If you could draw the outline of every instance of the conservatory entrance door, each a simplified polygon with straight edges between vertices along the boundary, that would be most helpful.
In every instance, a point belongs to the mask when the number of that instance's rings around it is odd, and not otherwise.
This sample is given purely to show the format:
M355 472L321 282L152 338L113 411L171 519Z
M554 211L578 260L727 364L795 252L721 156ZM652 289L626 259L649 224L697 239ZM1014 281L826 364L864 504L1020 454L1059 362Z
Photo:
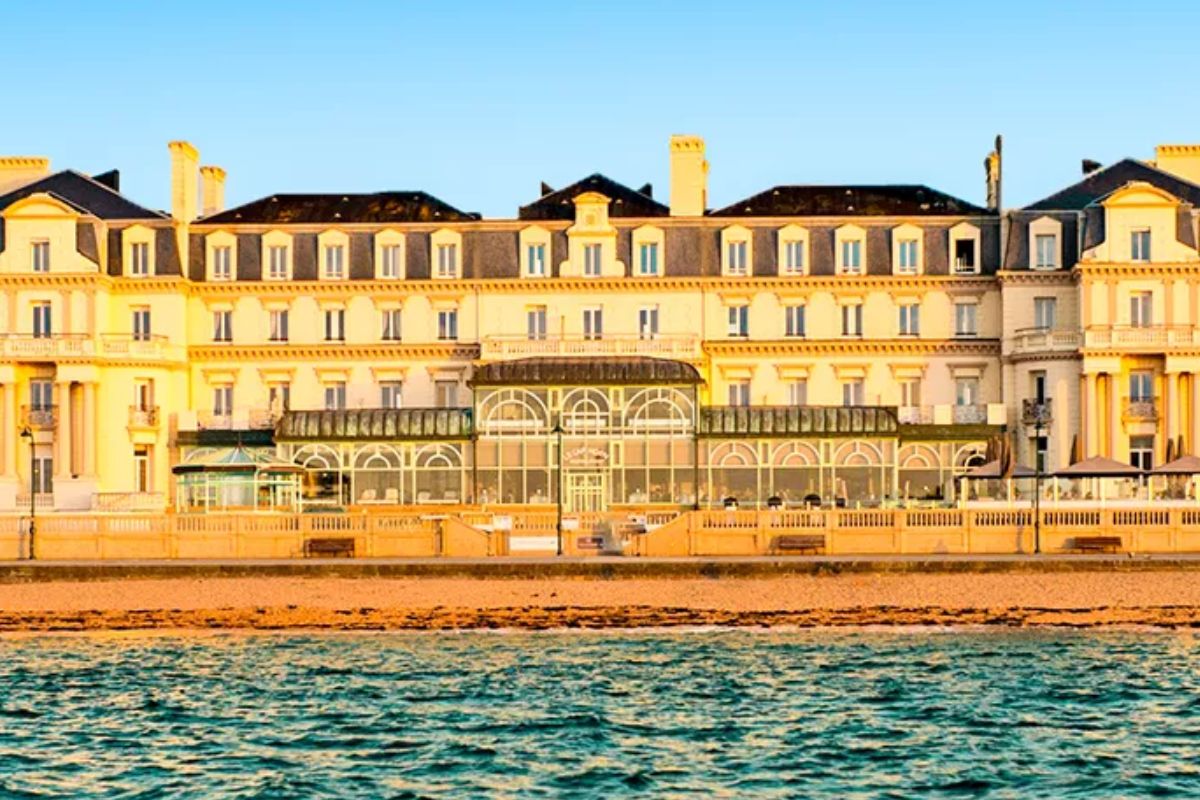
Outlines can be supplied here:
M582 513L603 511L605 506L605 482L606 474L602 471L593 471L570 471L565 474L565 510L571 513Z

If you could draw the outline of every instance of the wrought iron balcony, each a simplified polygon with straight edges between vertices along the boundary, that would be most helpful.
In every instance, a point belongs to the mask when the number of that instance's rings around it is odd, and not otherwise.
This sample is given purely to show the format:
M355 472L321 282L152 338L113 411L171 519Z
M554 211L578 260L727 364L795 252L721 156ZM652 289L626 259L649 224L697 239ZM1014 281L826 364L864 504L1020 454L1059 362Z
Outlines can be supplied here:
M138 406L131 406L129 410L129 427L139 429L153 429L158 427L159 421L159 407L155 406L140 407Z
M1049 426L1053 418L1052 406L1050 398L1022 400L1022 423L1028 426L1041 427Z
M1122 420L1132 422L1152 422L1159 420L1158 398L1125 398L1122 413Z
M604 335L592 339L581 335L551 336L535 339L519 336L490 336L483 339L480 357L487 359L521 358L535 356L622 356L637 355L689 360L700 356L699 340L697 336L684 334L662 334L644 337L637 335Z
M23 406L21 410L22 424L32 430L52 430L57 427L58 417L58 407L53 405L39 405L35 406Z

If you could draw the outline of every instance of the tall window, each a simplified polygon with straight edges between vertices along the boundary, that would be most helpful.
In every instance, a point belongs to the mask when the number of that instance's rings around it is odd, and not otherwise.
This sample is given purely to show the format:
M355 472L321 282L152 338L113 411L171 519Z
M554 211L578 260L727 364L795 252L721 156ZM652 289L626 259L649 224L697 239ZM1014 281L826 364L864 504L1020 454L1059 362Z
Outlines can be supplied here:
M401 273L400 267L401 251L401 246L398 244L390 244L381 246L380 251L381 256L380 277L384 279L394 279L399 277Z
M639 322L638 326L639 336L642 339L653 339L659 334L659 310L657 306L647 306L639 309Z
M1146 262L1151 260L1151 233L1149 229L1139 229L1131 232L1131 260L1135 261Z
M1051 269L1057 267L1057 237L1053 234L1036 234L1035 239L1035 267L1041 269Z
M843 406L864 406L865 388L864 379L858 378L844 380L842 383L842 402Z
M287 342L289 338L289 313L287 309L274 309L269 312L269 323L268 340L274 342Z
M151 325L150 308L145 306L135 307L131 310L132 321L132 336L135 341L148 341L151 337Z
M731 241L727 243L727 261L728 273L736 275L746 275L748 272L748 262L747 255L748 249L747 242L743 240Z
M1134 327L1150 327L1153 323L1152 305L1153 296L1151 291L1137 291L1130 294L1130 325Z
M1034 467L1036 472L1045 474L1048 470L1049 462L1048 456L1049 437L1045 436L1035 436L1033 439L1035 458L1035 463Z
M959 377L955 379L955 403L959 406L975 406L979 405L979 379L975 377Z
M643 276L654 276L659 274L659 248L657 243L642 243L639 248L639 274Z
M918 270L918 241L915 239L905 239L899 241L897 246L899 262L897 271L901 274L916 274Z
M863 333L863 308L861 304L846 304L841 307L842 321L842 335L849 337L861 337Z
M955 303L955 335L961 337L967 337L976 336L978 332L977 321L977 304L973 303Z
M385 381L380 383L381 403L381 407L387 409L398 409L402 407L402 394L401 396L402 385L400 381Z
M133 406L136 411L143 412L150 410L153 406L153 381L150 379L140 379L135 381L134 386L134 391Z
M220 246L214 247L212 253L212 279L216 281L227 281L232 279L232 249L229 245Z
M841 242L841 269L843 273L850 274L860 274L862 271L862 248L863 242L859 239L849 239Z
M458 276L457 244L440 244L437 246L436 259L436 278L452 279Z
M33 411L46 411L53 409L53 384L51 380L45 379L32 379L30 382L30 406Z
M584 276L595 277L601 275L602 253L602 244L586 244L584 247Z
M1154 373L1150 370L1137 370L1129 372L1129 398L1131 402L1152 402L1154 398L1153 385Z
M789 404L795 406L802 406L807 405L807 379L795 379L788 383L788 390Z
M917 408L920 406L921 384L920 378L904 378L899 381L900 397L900 406L906 408Z
M227 416L232 414L233 406L233 386L228 384L213 386L213 406L212 413L216 416Z
M547 310L545 306L537 306L527 309L527 338L530 340L544 340L547 335Z
M442 341L453 341L458 339L458 327L457 322L458 318L456 309L443 309L438 311L438 339Z
M457 407L458 403L457 397L458 381L453 379L436 379L434 383L435 393L435 406L441 408L453 408Z
M898 312L899 316L898 325L899 334L902 336L919 336L919 324L920 306L916 303L906 303L898 306Z
M50 266L50 244L48 240L40 240L31 242L32 266L32 271L40 273L49 272Z
M327 245L324 249L324 278L330 280L342 280L345 276L345 247L342 245Z
M49 494L53 492L53 458L48 456L36 456L32 463L34 491L35 494Z
M602 338L603 334L603 309L599 307L583 308L583 328L584 338L590 340L598 340Z
M346 408L346 383L342 381L327 382L324 386L324 406L326 410L342 410Z
M728 335L731 337L744 338L748 337L748 306L742 305L728 307Z
M145 446L134 447L134 489L136 493L147 493L151 491L151 470L149 449Z
M130 245L130 274L139 277L149 275L149 244L145 242L135 242Z
M529 244L526 251L527 261L527 271L529 276L534 277L545 277L547 273L546 266L546 245L543 243Z
M285 280L288 276L288 247L281 245L268 246L268 279L273 280Z
M1034 297L1034 311L1035 327L1045 330L1052 330L1056 328L1057 324L1057 305L1056 298L1052 297Z
M1045 403L1047 400L1047 375L1045 371L1035 371L1030 373L1033 400L1037 403Z
M290 383L286 382L273 382L268 385L268 403L269 409L273 412L280 413L290 409Z
M381 338L386 341L401 341L401 309L397 308L391 309L385 309L381 312L382 316L382 325Z
M791 240L784 243L784 270L785 274L802 274L805 270L805 242L802 240Z
M806 336L806 320L805 305L798 305L785 306L785 336L790 337L797 338Z
M976 263L975 243L974 239L954 239L953 244L953 265L955 274L970 274L977 272Z
M52 310L51 303L43 301L33 303L32 310L33 336L36 338L49 338L52 334Z
M750 381L746 380L729 382L728 387L728 401L730 406L750 406Z
M1129 438L1130 460L1132 466L1147 471L1153 469L1154 463L1154 436L1135 436Z
M231 342L233 338L232 335L232 312L229 310L215 310L213 313L213 342Z
M330 308L325 310L324 316L325 320L325 341L338 342L345 341L345 310L341 308Z

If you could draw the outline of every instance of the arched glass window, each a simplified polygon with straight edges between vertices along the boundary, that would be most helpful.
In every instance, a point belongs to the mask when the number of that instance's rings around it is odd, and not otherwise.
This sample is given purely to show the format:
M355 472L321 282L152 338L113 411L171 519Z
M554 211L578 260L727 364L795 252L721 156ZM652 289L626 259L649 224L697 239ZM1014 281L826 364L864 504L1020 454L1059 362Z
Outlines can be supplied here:
M550 429L549 414L544 397L524 389L501 389L491 393L482 400L479 407L479 432L492 435L548 433Z
M387 504L395 505L407 501L402 495L403 479L403 455L397 448L388 444L371 444L358 449L353 455L352 488L351 494L355 503L366 505Z
M302 489L302 496L304 504L321 505L340 505L347 502L344 486L342 458L339 453L328 445L320 444L305 445L295 452L292 461L306 469Z
M608 397L604 391L594 388L581 388L568 391L564 396L562 402L562 413L563 427L566 432L581 435L601 432L608 429L610 420L610 405Z
M649 432L660 432L676 434L690 432L693 425L693 402L687 395L677 389L665 388L649 388L635 392L626 402L624 414L624 426L628 431Z
M461 446L457 444L430 444L419 448L414 455L414 498L417 503L434 503L455 504L463 502L464 473Z

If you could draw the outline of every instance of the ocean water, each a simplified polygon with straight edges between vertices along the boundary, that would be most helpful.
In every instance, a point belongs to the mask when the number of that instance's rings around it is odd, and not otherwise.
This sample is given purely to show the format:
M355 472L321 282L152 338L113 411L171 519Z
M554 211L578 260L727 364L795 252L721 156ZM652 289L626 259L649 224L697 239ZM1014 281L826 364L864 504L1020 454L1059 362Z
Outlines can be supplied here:
M0 797L138 798L699 797L1200 797L1200 642L1189 633L1135 632L815 631L553 632L550 633L123 635L0 638Z

